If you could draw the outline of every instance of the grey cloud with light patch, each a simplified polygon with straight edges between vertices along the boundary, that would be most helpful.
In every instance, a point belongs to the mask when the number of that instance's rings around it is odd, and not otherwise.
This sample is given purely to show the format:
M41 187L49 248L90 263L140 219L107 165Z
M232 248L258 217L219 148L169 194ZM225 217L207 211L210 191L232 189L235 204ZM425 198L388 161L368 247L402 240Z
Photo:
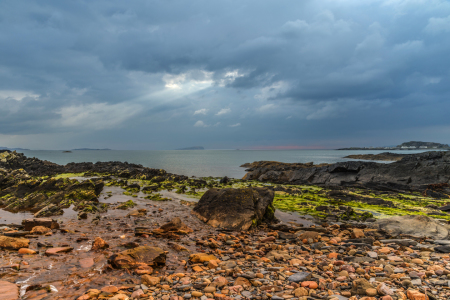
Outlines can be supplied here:
M53 134L73 135L74 147L83 142L84 133L104 147L132 148L133 137L151 135L152 142L140 144L141 148L175 148L190 146L181 143L203 144L207 147L241 147L265 144L303 143L332 146L348 143L384 142L389 144L409 138L430 139L447 143L444 134L450 126L444 111L450 111L450 60L446 59L450 51L450 3L446 1L349 1L210 1L72 1L42 1L0 2L0 135L24 135L18 146L47 148L37 142L28 146L25 135L49 135L47 146L58 147ZM117 145L115 133L127 135L130 142L125 146ZM408 128L423 135L406 134ZM401 134L395 134L388 128L397 128Z

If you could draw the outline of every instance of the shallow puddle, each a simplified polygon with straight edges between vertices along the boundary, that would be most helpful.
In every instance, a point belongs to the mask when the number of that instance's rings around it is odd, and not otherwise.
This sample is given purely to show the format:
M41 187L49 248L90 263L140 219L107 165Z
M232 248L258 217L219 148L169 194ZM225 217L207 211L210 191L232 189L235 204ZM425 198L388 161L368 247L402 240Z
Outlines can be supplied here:
M23 219L32 218L33 214L32 213L27 211L23 211L15 213L9 212L2 209L0 209L0 224L21 224L21 223Z
M316 224L311 220L304 219L309 216L302 216L295 212L284 212L276 209L275 213L275 217L283 223L287 223L291 222L303 224L306 227Z

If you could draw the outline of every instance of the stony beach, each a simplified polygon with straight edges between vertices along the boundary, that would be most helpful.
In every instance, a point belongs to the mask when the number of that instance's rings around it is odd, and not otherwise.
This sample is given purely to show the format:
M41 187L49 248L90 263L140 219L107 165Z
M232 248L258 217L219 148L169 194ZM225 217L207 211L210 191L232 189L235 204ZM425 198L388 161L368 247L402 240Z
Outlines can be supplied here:
M126 163L72 164L62 166L4 151L0 156L0 299L161 299L170 300L193 299L324 299L331 300L448 299L450 295L450 246L447 210L448 186L443 180L447 174L440 172L438 182L431 183L429 178L416 181L421 183L414 186L415 177L405 185L362 185L324 184L286 181L286 171L308 169L320 172L333 168L329 166L300 165L292 166L272 164L265 169L253 163L245 180L222 178L193 178ZM446 155L432 158L446 164ZM428 161L421 161L424 166L433 165Z

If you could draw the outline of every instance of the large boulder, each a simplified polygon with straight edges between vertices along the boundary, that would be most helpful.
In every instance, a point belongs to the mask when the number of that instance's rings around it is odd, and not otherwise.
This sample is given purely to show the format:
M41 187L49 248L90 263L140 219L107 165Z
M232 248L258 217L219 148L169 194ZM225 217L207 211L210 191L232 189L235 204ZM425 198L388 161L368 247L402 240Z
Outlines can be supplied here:
M378 229L383 230L392 236L411 236L419 238L446 239L448 236L450 227L443 224L439 221L429 217L421 215L410 215L406 216L399 216L377 220L374 224Z
M218 227L230 230L248 230L252 225L256 225L265 220L270 220L274 219L274 209L273 204L274 192L266 188L218 189L213 188L207 191L201 198L193 210L193 213L201 220L214 227Z
M135 248L124 251L113 255L109 258L109 262L113 267L121 269L130 269L136 268L143 264L152 265L165 264L166 258L166 253L162 249L158 247L144 246L140 246Z

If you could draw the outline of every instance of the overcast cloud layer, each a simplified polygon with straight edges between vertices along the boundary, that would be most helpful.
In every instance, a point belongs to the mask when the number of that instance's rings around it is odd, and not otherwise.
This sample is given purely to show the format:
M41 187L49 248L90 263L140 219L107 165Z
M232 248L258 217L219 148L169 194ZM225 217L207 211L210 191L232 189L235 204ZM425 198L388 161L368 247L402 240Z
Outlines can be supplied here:
M348 146L393 145L412 140L450 143L450 2L434 0L405 0L253 1L170 0L154 1L0 1L0 146L40 149L63 149L80 147L126 149L170 149L198 145L212 149L235 148L328 148Z

